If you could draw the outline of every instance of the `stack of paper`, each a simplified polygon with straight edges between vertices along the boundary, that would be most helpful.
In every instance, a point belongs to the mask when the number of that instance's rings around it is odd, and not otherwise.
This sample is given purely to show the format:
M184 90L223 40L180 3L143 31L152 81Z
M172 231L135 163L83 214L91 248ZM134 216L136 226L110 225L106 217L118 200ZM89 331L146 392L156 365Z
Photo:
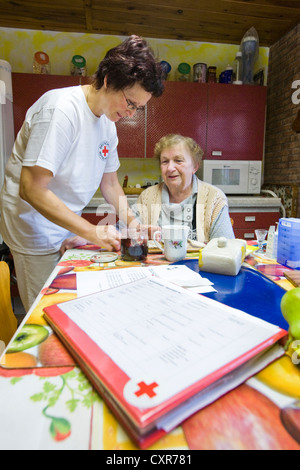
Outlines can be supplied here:
M215 291L212 282L202 276L184 265L162 265L153 267L135 267L123 269L116 269L99 271L81 272L77 273L76 277L77 285L77 296L79 297L119 286L136 280L153 276L166 280L196 293L203 293Z

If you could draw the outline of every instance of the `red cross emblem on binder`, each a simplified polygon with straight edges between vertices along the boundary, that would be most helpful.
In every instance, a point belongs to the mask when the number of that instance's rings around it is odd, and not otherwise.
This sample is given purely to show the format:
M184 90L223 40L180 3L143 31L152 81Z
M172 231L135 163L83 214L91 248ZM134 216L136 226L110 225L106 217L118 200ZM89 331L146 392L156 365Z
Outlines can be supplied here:
M135 394L138 397L145 394L152 398L155 396L156 396L156 392L154 390L155 387L158 387L158 384L155 382L150 383L152 384L147 384L143 381L142 381L137 384L139 386L139 390L136 391Z

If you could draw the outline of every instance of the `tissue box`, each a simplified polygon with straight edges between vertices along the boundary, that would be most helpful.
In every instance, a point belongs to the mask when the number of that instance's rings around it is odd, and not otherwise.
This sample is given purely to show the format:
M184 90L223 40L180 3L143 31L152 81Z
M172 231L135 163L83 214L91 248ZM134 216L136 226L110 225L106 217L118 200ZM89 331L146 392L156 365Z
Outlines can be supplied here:
M238 274L245 257L247 244L245 240L239 239L227 239L222 237L211 240L199 253L199 269L208 272L234 276Z

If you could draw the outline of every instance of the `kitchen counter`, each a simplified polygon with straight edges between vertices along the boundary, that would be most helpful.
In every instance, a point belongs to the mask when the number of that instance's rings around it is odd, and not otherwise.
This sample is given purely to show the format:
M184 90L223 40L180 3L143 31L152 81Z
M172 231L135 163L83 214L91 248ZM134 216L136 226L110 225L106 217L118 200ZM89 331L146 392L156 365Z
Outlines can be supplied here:
M111 205L107 203L103 197L94 197L86 207L84 210L85 213L89 213L94 212L97 210L98 213L108 212L109 213L113 213L114 211ZM137 202L138 196L139 195L126 195L127 199L130 206Z
M263 194L255 196L240 195L228 196L229 209L229 213L234 231L235 237L247 240L255 240L255 229L259 227L268 230L270 226L275 226L278 222L280 217L285 217L285 210L282 205L280 197L274 197L267 193L264 196ZM92 223L96 224L106 216L106 223L114 223L115 219L115 212L112 206L105 202L104 197L94 197L84 210L83 216ZM138 195L126 195L130 206L137 203Z
M244 212L250 212L254 210L260 212L269 211L278 211L281 205L281 199L277 197L271 197L259 195L257 196L228 196L228 200L230 212L240 212L241 210ZM103 197L94 197L87 206L84 211L86 213L98 211L99 213L108 212L108 213L113 212L112 207L107 203ZM138 195L128 195L127 198L130 206L134 204L138 200Z
M278 211L281 205L281 199L277 197L268 197L259 195L261 196L228 196L229 208L230 212L238 212L242 210L243 212L252 211L254 210L258 212L263 212L267 210L268 212L273 211Z

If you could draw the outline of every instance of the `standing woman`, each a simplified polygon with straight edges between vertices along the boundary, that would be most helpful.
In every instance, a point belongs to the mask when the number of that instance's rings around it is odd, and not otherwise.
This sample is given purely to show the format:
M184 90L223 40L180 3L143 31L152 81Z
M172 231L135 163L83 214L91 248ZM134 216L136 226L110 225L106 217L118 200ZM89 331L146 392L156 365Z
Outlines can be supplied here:
M162 71L146 41L137 36L131 36L122 43L109 51L99 65L91 84L52 90L46 93L28 110L22 127L17 136L7 167L0 200L1 220L0 231L13 256L21 299L27 312L60 258L60 249L89 241L110 250L118 250L120 246L120 235L114 226L95 226L80 216L99 186L106 201L114 206L120 219L133 226L138 223L130 209L117 177L117 171L120 165L117 150L118 141L115 123L125 117L131 117L154 96L159 97L163 91ZM72 236L71 242L65 240Z

